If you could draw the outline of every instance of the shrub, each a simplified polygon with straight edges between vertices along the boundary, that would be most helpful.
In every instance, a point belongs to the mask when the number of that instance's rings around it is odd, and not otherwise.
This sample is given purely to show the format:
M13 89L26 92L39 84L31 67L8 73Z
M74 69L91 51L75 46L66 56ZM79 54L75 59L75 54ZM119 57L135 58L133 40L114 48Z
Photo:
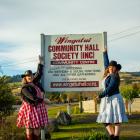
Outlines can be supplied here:
M3 76L4 77L0 77L0 120L1 120L5 117L13 113L13 110L14 112L13 106L15 102L15 97L12 95L11 90L7 82L8 78L7 80L7 77Z
M0 129L0 139L5 140L25 140L25 134L24 129L20 128L22 129L17 128L16 123L16 115L8 117L7 116L5 120L2 124L1 122Z

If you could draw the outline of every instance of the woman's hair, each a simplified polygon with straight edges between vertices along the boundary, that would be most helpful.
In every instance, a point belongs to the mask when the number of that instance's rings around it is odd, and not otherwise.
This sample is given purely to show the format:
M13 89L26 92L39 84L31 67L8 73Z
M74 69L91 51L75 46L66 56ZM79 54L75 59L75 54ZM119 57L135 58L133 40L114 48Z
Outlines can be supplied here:
M109 69L107 67L104 72L103 78L105 78L109 73Z
M115 75L118 81L118 82L120 86L120 77L118 72L116 72Z
M103 78L105 78L109 73L109 68L107 67L104 72ZM116 71L115 75L120 85L120 77L118 72Z
M27 81L25 77L23 77L22 80L22 84L27 84Z

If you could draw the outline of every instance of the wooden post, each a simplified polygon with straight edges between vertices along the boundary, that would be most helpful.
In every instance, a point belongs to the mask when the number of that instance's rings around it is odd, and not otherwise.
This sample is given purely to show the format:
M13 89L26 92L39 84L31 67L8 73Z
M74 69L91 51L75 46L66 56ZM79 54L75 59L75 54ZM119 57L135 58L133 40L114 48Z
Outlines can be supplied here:
M94 103L95 113L97 113L97 104L96 93L93 93L94 97L93 95L93 98Z
M129 115L132 115L131 109L131 105L132 103L130 99L128 102L128 111Z
M71 114L71 105L68 101L67 108L67 112L70 116Z
M82 97L82 92L80 92L79 97L79 105L80 113L84 112L83 111L83 110Z
M95 113L97 113L97 101L95 97L94 97L93 101L94 99L94 103Z
M70 116L71 114L71 106L69 97L67 97L67 102L68 100L67 107L67 112Z

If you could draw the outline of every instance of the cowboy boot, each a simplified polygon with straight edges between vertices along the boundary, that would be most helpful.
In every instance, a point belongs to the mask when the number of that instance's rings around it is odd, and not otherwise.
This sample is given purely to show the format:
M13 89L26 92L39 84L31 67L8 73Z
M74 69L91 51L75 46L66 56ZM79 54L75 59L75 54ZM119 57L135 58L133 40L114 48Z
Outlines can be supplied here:
M114 140L119 140L119 136L114 136Z
M33 135L33 140L41 140L40 134L39 136L38 136L34 134Z
M110 139L109 137L110 140L114 140L114 135L110 135Z
M48 131L45 135L45 140L51 140L51 136L49 132Z

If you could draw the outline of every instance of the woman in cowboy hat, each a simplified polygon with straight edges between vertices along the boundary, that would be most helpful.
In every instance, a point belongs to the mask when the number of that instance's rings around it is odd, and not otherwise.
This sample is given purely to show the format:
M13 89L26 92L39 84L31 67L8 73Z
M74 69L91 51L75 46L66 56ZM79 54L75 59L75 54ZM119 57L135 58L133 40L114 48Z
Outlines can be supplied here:
M104 54L104 58L105 72L102 83L103 87L103 91L99 96L98 98L101 98L100 109L99 114L97 118L97 122L100 123L104 123L107 130L110 136L110 139L113 140L119 140L120 128L121 123L126 122L128 122L128 119L125 113L125 109L122 96L121 96L119 91L120 79L118 71L120 71L121 67L122 66L115 61L111 61L109 64L108 54L107 56L107 50L105 50ZM114 128L113 126L114 124Z
M23 85L21 91L22 100L23 100L22 104L18 113L17 124L18 127L25 127L26 129L26 140L40 140L40 131L41 127L44 127L47 123L48 125L48 118L47 111L45 107L43 91L43 88L41 87L40 80L43 73L43 61L42 57L39 57L40 62L39 62L37 71L34 75L31 70L27 70L22 76L22 81Z

